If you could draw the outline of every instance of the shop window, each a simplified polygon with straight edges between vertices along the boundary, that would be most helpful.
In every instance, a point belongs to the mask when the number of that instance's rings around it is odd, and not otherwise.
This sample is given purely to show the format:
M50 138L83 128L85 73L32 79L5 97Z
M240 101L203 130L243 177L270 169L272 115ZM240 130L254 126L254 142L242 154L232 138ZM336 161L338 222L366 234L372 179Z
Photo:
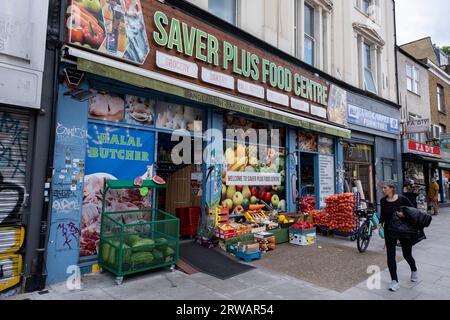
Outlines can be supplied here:
M256 129L258 140L247 139L245 135L236 137L236 139L230 140L225 139L224 148L224 163L222 191L222 205L230 210L230 213L241 214L250 208L250 206L267 204L272 206L276 210L281 211L286 211L286 191L285 162L286 152L285 148L280 146L284 146L284 131L279 128L243 118L238 118L231 115L224 115L224 123L225 137L227 137L227 129L239 130L242 135L249 129ZM271 136L270 129L279 130L280 142L273 145L260 143L260 140L264 142L265 138L260 139L260 130L270 130L264 135Z
M89 118L99 120L109 121L117 123L124 123L132 125L145 126L153 126L155 118L155 101L149 98L111 93L99 90L97 90L95 96L89 100Z
M125 100L124 95L112 94L102 91L95 91L96 95L89 100L89 118L94 119L116 122L123 122L124 118Z
M393 167L392 162L383 162L383 176L384 181L392 180L394 179L392 167Z
M365 199L369 200L370 202L374 202L374 188L372 151L372 147L367 145L359 145L344 143L344 165L345 175L344 187L346 192L351 192L355 188L364 195Z
M230 23L236 25L237 17L237 0L209 0L208 3L208 8L209 12Z
M298 147L301 151L306 152L318 152L318 136L314 134L307 132L300 132L298 140Z
M156 127L161 129L176 130L202 131L202 111L194 108L189 107L162 101L158 101L156 104Z

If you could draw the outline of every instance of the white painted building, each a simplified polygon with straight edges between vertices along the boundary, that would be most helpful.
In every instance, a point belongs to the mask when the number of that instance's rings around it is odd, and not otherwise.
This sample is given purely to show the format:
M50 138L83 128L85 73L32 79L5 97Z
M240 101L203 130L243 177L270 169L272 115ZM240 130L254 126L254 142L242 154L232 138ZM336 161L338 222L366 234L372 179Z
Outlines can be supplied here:
M349 84L374 93L390 101L397 102L397 91L395 69L395 36L394 1L390 0L187 0L190 2L222 18L255 36Z

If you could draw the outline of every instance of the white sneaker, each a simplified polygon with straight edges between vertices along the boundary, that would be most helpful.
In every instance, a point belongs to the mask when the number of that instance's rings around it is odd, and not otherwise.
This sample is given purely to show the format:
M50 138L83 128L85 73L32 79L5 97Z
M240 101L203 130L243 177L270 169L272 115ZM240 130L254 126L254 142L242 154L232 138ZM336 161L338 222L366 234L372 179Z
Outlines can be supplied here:
M412 272L411 275L411 282L418 282L418 272L416 271L417 272Z
M399 290L400 289L400 285L399 285L398 281L392 281L390 286L389 289L390 291L395 292Z

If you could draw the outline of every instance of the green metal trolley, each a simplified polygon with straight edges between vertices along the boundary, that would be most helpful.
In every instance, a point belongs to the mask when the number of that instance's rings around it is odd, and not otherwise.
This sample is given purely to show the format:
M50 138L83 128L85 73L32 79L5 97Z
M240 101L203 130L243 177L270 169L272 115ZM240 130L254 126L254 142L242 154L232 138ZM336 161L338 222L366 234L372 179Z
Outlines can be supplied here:
M170 266L172 272L179 260L179 219L163 211L156 208L142 210L114 211L107 212L106 194L112 190L125 190L146 188L155 190L168 187L164 185L159 185L150 180L144 180L142 186L135 186L133 180L105 180L103 191L101 225L99 253L99 265L104 269L116 275L116 284L121 285L124 276L157 268Z

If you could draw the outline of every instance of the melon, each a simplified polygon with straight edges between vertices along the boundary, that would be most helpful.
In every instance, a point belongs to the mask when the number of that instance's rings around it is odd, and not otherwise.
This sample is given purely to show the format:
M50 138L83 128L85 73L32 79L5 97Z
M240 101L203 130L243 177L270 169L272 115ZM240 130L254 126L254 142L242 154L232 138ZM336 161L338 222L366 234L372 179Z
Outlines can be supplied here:
M166 183L165 180L160 177L156 175L152 178L152 179L154 183L161 185L165 184Z

